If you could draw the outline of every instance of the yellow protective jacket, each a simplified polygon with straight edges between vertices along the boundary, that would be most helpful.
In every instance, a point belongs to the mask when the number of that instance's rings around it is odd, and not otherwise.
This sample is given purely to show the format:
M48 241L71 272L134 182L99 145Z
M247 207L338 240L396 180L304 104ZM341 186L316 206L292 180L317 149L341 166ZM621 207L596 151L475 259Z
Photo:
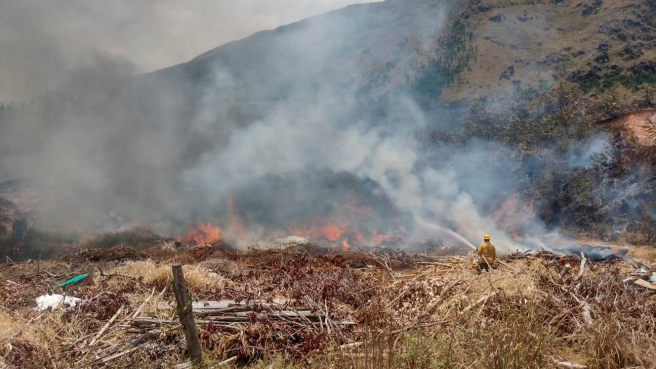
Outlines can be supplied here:
M481 243L478 248L477 253L480 257L480 262L485 263L486 258L488 263L493 264L496 259L497 255L495 246L489 241L484 241L486 242ZM485 255L485 260L483 257Z

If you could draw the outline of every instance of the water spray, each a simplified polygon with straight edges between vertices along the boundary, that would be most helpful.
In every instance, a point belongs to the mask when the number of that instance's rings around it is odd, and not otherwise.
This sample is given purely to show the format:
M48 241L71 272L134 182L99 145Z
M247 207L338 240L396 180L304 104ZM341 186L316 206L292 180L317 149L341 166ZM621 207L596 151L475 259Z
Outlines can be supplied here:
M428 223L422 219L417 219L416 222L422 226L434 229L440 232L446 233L458 240L461 241L468 246L477 251L477 247L469 241L463 236L452 230L445 228L441 226Z

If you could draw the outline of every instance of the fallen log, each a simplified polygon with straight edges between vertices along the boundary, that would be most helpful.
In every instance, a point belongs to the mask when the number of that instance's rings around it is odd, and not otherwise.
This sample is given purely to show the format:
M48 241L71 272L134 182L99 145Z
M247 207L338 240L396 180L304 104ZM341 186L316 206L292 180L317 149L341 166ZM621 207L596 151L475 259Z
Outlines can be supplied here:
M256 306L280 309L284 309L285 306L289 305L289 301L285 300L275 300L271 303L267 303L263 301L251 301L247 304L239 303L233 300L223 300L219 301L200 301L192 302L191 306L193 313L202 315L209 314L217 314L235 312L241 312L252 311ZM169 302L161 302L157 304L157 310L164 310L175 309L175 305L173 305Z
M208 316L204 319L200 320L196 320L196 324L214 324L226 328L239 329L229 324L238 323L250 323L250 318L246 316ZM130 321L124 328L135 327L139 328L152 326L156 327L164 325L174 325L180 322L176 320L160 319L148 317L139 317ZM276 320L292 320L296 322L304 322L304 319L299 319L295 312L287 311L285 315L271 315L270 318ZM331 322L337 325L346 326L356 325L356 323L351 321L333 321ZM312 319L311 324L319 324L319 317L315 315L316 319Z

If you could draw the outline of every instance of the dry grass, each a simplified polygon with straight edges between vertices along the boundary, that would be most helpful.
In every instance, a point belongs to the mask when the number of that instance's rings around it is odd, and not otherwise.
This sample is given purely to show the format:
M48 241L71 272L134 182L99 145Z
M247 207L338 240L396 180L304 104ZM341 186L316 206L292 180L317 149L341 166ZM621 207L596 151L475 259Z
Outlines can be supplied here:
M112 273L117 273L131 276L148 285L168 283L172 278L172 274L170 264L164 263L157 263L151 260L130 262L115 269ZM188 287L192 289L210 288L220 285L225 279L200 265L184 265L183 270Z
M582 364L590 368L656 368L656 344L652 338L656 327L656 301L652 292L625 280L630 277L637 278L634 267L628 262L590 264L583 278L577 279L579 260L573 257L559 258L548 254L504 259L507 264L482 275L475 272L473 258L442 257L437 263L391 272L384 268L350 269L348 260L373 256L369 254L331 255L310 255L305 250L288 249L211 258L183 268L192 295L214 300L238 298L287 299L304 303L322 301L332 320L352 320L358 323L355 328L341 328L326 332L324 327L270 320L265 312L258 312L256 320L226 328L200 324L201 340L207 352L203 367L209 368L232 356L240 357L236 364L259 368L474 368L554 368L557 361ZM132 347L129 342L143 333L130 333L129 319L146 300L140 315L175 320L175 311L157 310L157 302L173 300L169 286L171 278L170 263L178 256L172 255L170 261L136 260L105 268L103 275L96 275L94 285L81 287L75 293L88 302L72 310L40 313L27 308L32 296L25 295L0 311L0 354L6 362L23 368L88 367L96 358ZM174 324L143 343L136 350L110 362L107 367L168 368L185 361L182 334ZM88 348L89 341L116 313L117 321L103 336L97 348ZM0 280L0 295L19 293L19 287ZM39 277L18 281L31 288L39 288ZM566 263L572 266L561 274Z

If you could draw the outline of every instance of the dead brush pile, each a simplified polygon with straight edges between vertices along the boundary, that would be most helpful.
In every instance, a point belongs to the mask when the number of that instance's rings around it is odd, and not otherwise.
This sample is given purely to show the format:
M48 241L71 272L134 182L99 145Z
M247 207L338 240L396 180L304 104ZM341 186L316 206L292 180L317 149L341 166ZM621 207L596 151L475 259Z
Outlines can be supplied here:
M337 252L310 246L293 246L276 249L253 249L243 254L222 248L195 248L158 254L157 260L147 259L103 261L103 271L92 275L93 282L66 292L82 299L80 306L39 311L33 310L35 295L57 290L56 284L74 275L78 270L62 262L42 262L37 273L32 263L0 267L0 366L23 368L64 368L127 367L172 368L187 361L184 340L171 287L171 264L185 259L183 268L203 349L205 366L251 365L255 367L380 368L651 368L655 367L656 295L645 278L653 268L649 265L623 260L595 263L573 256L564 257L547 253L507 255L490 273L476 273L473 257L441 257L433 259L391 250Z
M356 311L378 293L382 281L390 276L380 268L358 270L343 266L352 262L351 258L340 255L311 256L315 249L292 247L281 250L252 250L235 261L240 268L231 268L224 262L212 271L224 278L221 286L210 290L202 289L197 291L199 297L206 299L226 300L253 306L249 314L249 324L242 329L236 329L232 326L210 325L202 336L208 348L212 349L217 355L257 358L266 352L281 352L296 358L300 358L310 353L323 352L332 344L341 342L353 334L351 319ZM217 261L205 265L217 266ZM295 317L298 312L303 318Z
M358 312L362 330L362 338L357 348L339 354L342 367L363 368L435 368L458 367L507 368L627 368L656 368L656 342L651 338L656 330L656 296L654 290L634 283L642 276L636 272L637 266L625 261L613 261L591 264L575 257L562 257L544 252L535 255L510 255L504 263L490 273L476 274L467 259L450 258L449 262L438 262L415 273L400 276Z

